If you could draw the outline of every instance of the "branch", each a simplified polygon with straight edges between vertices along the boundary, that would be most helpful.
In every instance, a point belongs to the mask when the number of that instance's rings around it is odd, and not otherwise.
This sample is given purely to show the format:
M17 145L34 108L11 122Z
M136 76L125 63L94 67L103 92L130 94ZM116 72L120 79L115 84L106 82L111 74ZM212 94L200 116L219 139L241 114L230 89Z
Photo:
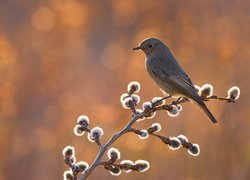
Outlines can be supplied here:
M98 155L97 154L96 158L89 168L85 172L81 177L80 179L83 180L85 180L89 175L95 168L96 166L100 165L101 161L101 159L103 155L107 149L111 145L119 138L124 134L130 131L131 131L131 127L136 121L137 120L142 116L142 113L138 114L135 114L134 116L126 126L119 132L113 135L111 139L102 147L100 147Z
M142 139L146 139L150 135L160 139L163 143L168 145L170 149L175 150L179 149L181 146L187 149L189 154L193 156L198 156L200 152L199 145L191 143L183 134L176 137L164 136L157 133L161 130L161 125L157 123L152 124L147 130L143 129L136 129L132 127L134 123L147 119L152 119L158 110L163 110L167 112L170 117L177 117L182 110L182 106L179 104L190 102L186 97L181 97L165 105L165 100L171 98L171 96L161 97L155 97L151 101L142 103L142 109L136 109L140 101L140 97L134 93L138 93L140 89L140 84L137 82L131 82L128 86L128 93L122 94L120 101L125 109L130 109L132 113L132 117L126 126L120 131L112 136L110 140L107 141L105 145L102 145L100 138L104 133L101 127L89 128L89 120L87 116L83 115L78 118L74 131L75 135L79 136L83 136L86 131L89 141L96 143L99 148L98 154L90 166L85 161L76 162L74 147L70 146L65 147L63 151L64 161L69 167L70 169L64 172L64 180L77 180L78 173L82 173L81 180L85 180L94 170L97 166L101 165L113 175L119 176L122 171L127 172L134 171L143 172L149 169L149 163L144 160L138 160L134 162L130 160L124 160L119 163L115 162L121 157L119 150L114 148L110 148L112 144L127 132L132 132L138 135ZM201 87L196 87L199 95L203 101L216 100L225 101L229 103L234 102L239 98L240 93L240 89L235 86L229 89L227 97L218 96L213 94L213 86L206 84ZM101 160L104 154L109 147L108 154L107 152L109 160Z

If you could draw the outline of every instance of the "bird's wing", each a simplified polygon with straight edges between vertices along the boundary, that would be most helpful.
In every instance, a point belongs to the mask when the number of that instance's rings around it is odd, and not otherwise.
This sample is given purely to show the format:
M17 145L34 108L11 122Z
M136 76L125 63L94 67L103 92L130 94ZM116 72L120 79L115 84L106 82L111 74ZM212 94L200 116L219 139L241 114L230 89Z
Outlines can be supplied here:
M167 83L177 92L195 101L203 110L211 120L214 124L218 122L217 121L216 119L207 107L198 94L192 82L188 76L184 71L179 71L181 72L176 73L176 70L174 73L170 71L167 72L166 69L161 68L160 78Z
M158 75L157 75L161 80L169 85L174 91L187 97L196 97L198 96L197 91L194 86L192 82L188 76L183 70L179 64L177 63L171 64L161 61L161 62L158 67Z

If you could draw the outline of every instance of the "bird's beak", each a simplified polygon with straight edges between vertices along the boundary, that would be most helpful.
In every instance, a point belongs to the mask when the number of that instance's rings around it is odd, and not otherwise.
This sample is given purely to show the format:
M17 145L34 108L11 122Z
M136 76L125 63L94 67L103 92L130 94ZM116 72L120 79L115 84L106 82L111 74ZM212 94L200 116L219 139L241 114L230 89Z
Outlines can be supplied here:
M143 49L139 46L132 49L133 50L139 50Z

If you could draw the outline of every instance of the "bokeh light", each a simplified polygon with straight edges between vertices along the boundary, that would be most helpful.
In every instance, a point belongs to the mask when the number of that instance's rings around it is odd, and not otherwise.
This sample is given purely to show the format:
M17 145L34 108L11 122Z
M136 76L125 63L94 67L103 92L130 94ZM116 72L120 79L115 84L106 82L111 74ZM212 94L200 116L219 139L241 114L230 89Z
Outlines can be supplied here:
M40 8L36 10L32 16L31 21L33 28L38 31L45 32L50 31L53 27L55 22L55 18L53 12L48 8L44 7L40 7Z

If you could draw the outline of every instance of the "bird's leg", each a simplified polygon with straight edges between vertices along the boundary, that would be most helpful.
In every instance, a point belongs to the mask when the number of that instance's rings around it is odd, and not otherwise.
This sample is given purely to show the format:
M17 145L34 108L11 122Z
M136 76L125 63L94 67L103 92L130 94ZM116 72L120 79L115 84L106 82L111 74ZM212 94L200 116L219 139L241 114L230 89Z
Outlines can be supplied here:
M171 105L175 105L187 102L191 102L190 101L188 98L184 97L179 97L177 100L172 102Z
M171 104L176 105L183 100L183 97L179 97L177 100L172 102Z
M170 95L168 96L166 96L160 99L153 103L153 105L154 105L162 101L171 97Z

